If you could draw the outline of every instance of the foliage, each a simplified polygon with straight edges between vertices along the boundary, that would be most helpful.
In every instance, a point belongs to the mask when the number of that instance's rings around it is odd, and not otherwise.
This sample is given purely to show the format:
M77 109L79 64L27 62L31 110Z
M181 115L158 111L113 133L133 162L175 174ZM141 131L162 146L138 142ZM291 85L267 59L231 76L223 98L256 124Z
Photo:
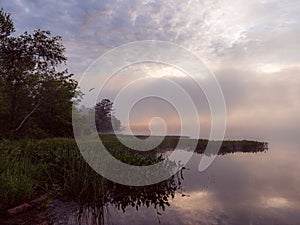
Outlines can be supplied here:
M52 193L54 197L63 194L69 196L77 196L82 197L80 193L84 195L88 193L85 190L86 186L96 187L101 186L102 178L91 169L82 158L78 150L77 145L74 139L56 138L51 139L33 140L7 141L3 141L0 145L0 158L3 163L0 169L0 209L7 208L17 205L26 201L40 192L45 192ZM96 191L93 188L89 191Z
M49 138L47 139L35 140L25 139L27 140L11 141L5 140L0 143L0 211L24 202L35 196L40 192L45 192L52 193L52 197L63 196L75 200L83 202L91 201L102 198L104 191L115 185L102 177L93 170L85 161L80 154L75 140L66 138ZM117 151L114 156L123 162L136 165L152 164L158 161L153 155L149 156L140 156L124 151L125 152Z
M35 140L27 139L15 141L11 140L4 140L0 142L0 211L27 201L41 192L48 192L54 197L63 196L67 198L85 203L89 202L92 203L97 199L101 203L110 202L114 204L119 208L123 210L128 206L138 207L151 204L164 208L168 203L167 198L174 195L176 189L176 185L172 179L153 186L147 186L145 190L143 188L122 186L111 182L105 179L95 172L85 161L82 157L78 149L75 139L65 138L47 138L49 139ZM156 151L144 152L138 152L124 147L118 140L116 135L108 134L101 134L100 137L103 143L108 149L114 157L127 164L139 166L151 165L156 163L162 159L160 154ZM267 144L262 142L248 141L245 140L241 141L225 141L220 151L220 154L235 152L260 152L266 149ZM167 136L159 148L159 152L169 151L175 147L179 137L171 136ZM208 140L199 139L196 151L201 153L207 144Z
M31 34L25 32L18 36L12 34L15 30L9 14L5 13L1 8L0 13L0 104L0 137L16 137L27 136L40 138L46 136L70 136L72 133L71 118L72 112L72 99L78 95L77 83L68 72L67 69L61 70L57 69L65 65L67 60L64 54L65 49L61 42L61 37L57 36L52 37L50 31L36 30Z
M102 133L116 131L120 130L121 126L121 122L113 115L113 102L112 102L108 99L103 99L102 101L96 104L95 109L95 116L96 128L98 132Z

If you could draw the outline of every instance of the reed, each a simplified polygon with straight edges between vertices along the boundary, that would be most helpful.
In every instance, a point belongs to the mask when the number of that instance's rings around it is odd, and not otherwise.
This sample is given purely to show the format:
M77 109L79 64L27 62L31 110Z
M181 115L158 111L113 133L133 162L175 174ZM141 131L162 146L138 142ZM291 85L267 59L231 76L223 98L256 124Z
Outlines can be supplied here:
M113 185L93 170L85 161L81 155L74 139L56 138L51 139L35 140L5 141L0 142L0 209L6 209L27 201L42 192L50 193L50 196L55 197L71 198L77 201L83 202L94 199L101 198L107 186ZM147 156L139 156L133 152L123 151L120 150L121 146L113 145L116 147L112 152L116 158L128 164L137 165L146 165L153 164L161 159L156 157L152 154Z
M81 155L75 140L68 138L48 138L50 139L34 140L29 139L23 140L1 140L0 146L0 213L9 208L27 201L42 193L47 193L53 198L59 197L66 198L81 202L93 201L96 199L102 199L107 190L115 186L115 184L105 179L95 172L85 161ZM137 151L129 149L120 143L115 135L100 135L102 141L109 150L113 156L127 164L141 166L155 164L163 158L156 153L170 150L175 148L180 137L172 136L167 136L157 148L147 153L141 153ZM259 152L267 150L267 143L243 140L241 141L223 141L219 154L239 152ZM197 145L194 152L203 153L208 142L208 140L196 140ZM187 147L191 139L184 137ZM146 138L146 136L140 136L139 138Z

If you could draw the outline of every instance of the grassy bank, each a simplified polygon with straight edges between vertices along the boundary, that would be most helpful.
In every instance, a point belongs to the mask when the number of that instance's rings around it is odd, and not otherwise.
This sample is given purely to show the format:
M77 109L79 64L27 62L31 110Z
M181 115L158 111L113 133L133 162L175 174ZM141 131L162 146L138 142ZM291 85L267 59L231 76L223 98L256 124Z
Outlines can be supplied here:
M4 210L17 205L34 197L41 193L45 192L50 193L52 197L64 196L79 201L85 201L89 199L96 199L102 195L104 191L103 189L108 185L108 181L104 179L93 170L89 166L84 160L81 155L74 139L52 138L54 139L34 140L10 141L1 141L0 146L0 212ZM153 156L146 156L138 157L129 152L120 153L120 151L115 151L115 157L127 163L135 165L142 165L155 163L158 159Z
M108 189L116 185L103 178L90 168L81 155L74 139L52 138L53 139L11 141L7 140L1 141L0 146L0 212L4 212L8 209L24 202L28 201L42 193L48 193L52 198L61 197L68 198L77 201L84 202L103 198L103 193L107 193ZM121 144L114 135L102 135L101 138L104 144L112 153L118 159L128 164L135 165L148 165L153 164L162 159L154 153L163 149L171 149L177 146L178 141L178 137L171 136L166 138L161 145L150 154L140 154L136 151L130 150ZM251 152L264 151L266 147L266 143L247 141L225 141L222 145L220 152L222 154L239 151L246 152ZM202 153L207 145L207 140L197 140L196 152ZM188 138L186 138L186 143L188 146ZM128 191L132 192L132 188Z

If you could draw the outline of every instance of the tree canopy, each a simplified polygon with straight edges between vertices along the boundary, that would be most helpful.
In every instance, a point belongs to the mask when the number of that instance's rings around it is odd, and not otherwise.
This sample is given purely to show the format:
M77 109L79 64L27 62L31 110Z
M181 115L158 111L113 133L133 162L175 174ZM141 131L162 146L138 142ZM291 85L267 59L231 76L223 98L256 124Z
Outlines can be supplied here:
M72 100L78 95L77 82L72 78L73 74L69 74L68 69L58 69L65 67L67 59L64 54L65 50L60 36L52 36L49 31L40 30L36 30L31 34L25 32L19 36L14 35L15 29L13 22L10 15L1 9L0 12L0 137L21 137L68 136L72 135Z
M104 99L95 105L95 119L96 127L97 131L101 133L117 131L121 129L121 124L120 120L116 118L113 114L113 102L112 102L108 99Z

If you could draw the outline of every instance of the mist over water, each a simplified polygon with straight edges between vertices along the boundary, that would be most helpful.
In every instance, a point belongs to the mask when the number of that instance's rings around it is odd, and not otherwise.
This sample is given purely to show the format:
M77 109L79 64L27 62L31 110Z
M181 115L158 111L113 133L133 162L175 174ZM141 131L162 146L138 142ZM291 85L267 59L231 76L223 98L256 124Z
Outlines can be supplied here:
M218 156L205 172L199 172L198 168L202 155L195 152L174 185L172 178L167 185L159 185L137 190L129 186L120 188L115 185L104 196L99 208L78 204L72 205L68 211L63 210L70 207L64 201L55 213L58 221L65 217L67 224L95 224L128 224L222 224L226 225L255 224L298 225L300 220L300 165L298 161L300 154L300 56L299 51L300 29L300 5L298 0L255 0L217 1L213 0L197 1L162 0L94 1L63 1L1 0L1 7L11 14L18 34L36 29L50 30L52 34L62 36L68 60L68 69L79 82L84 75L86 70L99 56L123 44L144 40L155 40L176 43L199 57L216 77L224 96L227 120L226 125L225 140L252 140L268 142L269 147L268 151L247 153L237 152ZM196 127L200 126L200 135L194 138L209 138L212 125L212 118L209 103L204 93L187 74L177 68L160 63L147 63L133 64L122 68L109 78L99 97L98 89L102 84L97 83L98 70L90 74L81 88L84 92L84 98L80 105L90 108L95 106L94 98L107 98L113 101L122 88L127 87L133 80L144 78L138 84L130 86L130 90L137 95L150 91L163 95L177 92L161 84L163 79L167 79L183 88L189 95L199 113L199 122L195 122L188 109L182 114L183 124L174 106L163 100L149 97L138 102L131 110L129 119L122 115L122 105L115 105L114 114L125 127L120 133L127 134L131 130L134 134L153 135L188 135ZM155 202L168 202L164 209L140 204L137 208L135 204L141 199L146 202L150 198ZM202 84L209 85L209 79L201 74L192 74L201 80ZM182 107L185 103L183 99L178 99ZM186 133L181 132L182 125L186 127ZM60 208L66 215L59 214ZM119 206L126 206L125 212Z

